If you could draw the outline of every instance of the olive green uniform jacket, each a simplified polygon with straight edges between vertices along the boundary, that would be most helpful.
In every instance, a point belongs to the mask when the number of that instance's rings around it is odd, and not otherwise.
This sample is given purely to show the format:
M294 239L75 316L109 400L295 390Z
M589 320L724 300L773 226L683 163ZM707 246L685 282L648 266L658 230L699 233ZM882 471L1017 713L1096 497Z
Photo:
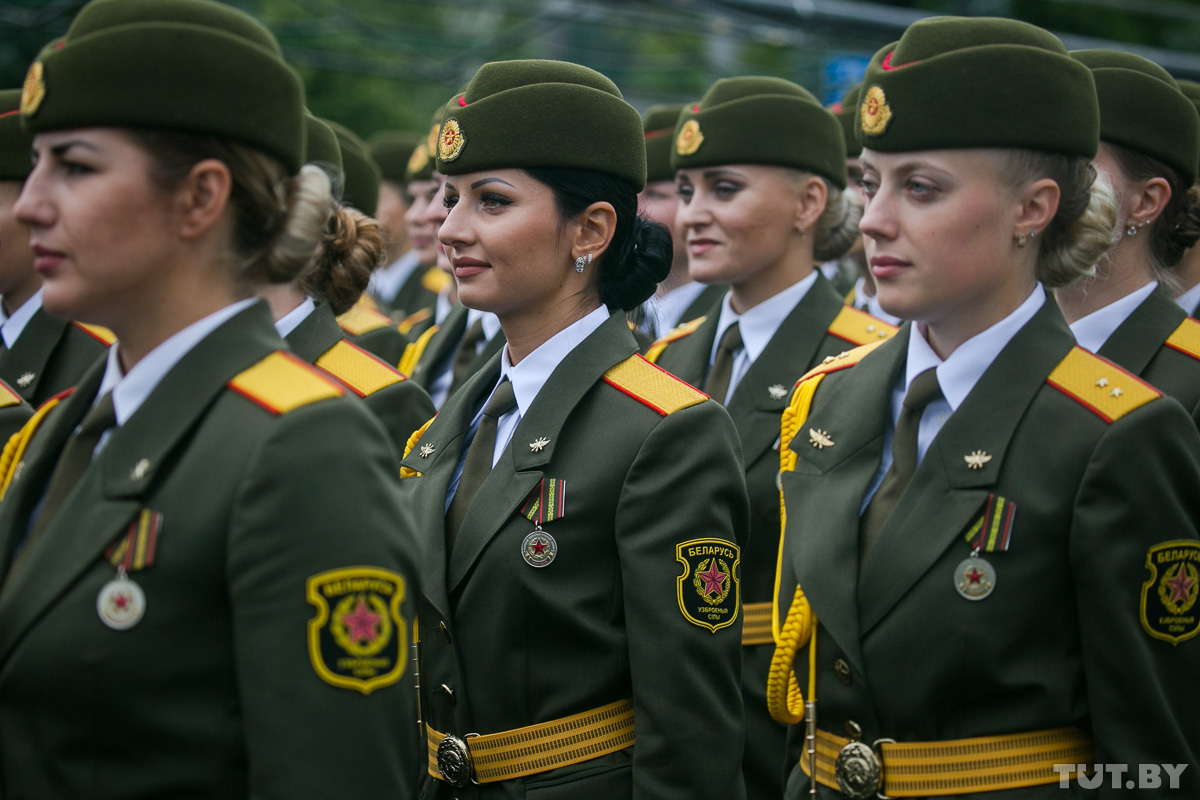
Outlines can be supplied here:
M16 389L23 399L35 407L51 397L75 385L85 372L107 352L106 336L99 332L93 333L81 325L54 317L43 308L34 313L11 350L0 356L0 378Z
M1178 401L1200 426L1200 323L1193 320L1160 288L1145 299L1113 333L1097 353L1138 376Z
M346 337L356 345L379 357L388 364L394 367L398 365L409 343L408 337L400 331L398 325L385 314L377 309L373 300L368 296L364 295L357 304L348 311L334 318Z
M10 569L9 555L28 525L67 438L92 404L105 368L98 363L38 429L0 506L0 573L8 573L0 593L0 795L9 800L172 798L326 798L343 796L350 785L364 796L408 798L415 789L415 703L407 661L413 601L419 593L411 515L402 502L390 448L377 420L334 383L286 352L262 303L235 315L188 352L123 426L115 430L47 527L21 550ZM159 528L149 565L134 561L129 575L145 593L145 614L133 628L114 631L100 621L97 594L118 572L103 554L139 521ZM338 604L356 597L329 588L339 569L348 580L374 570L385 591L364 587L358 596L371 612L389 598L386 611L375 616L374 637L354 643L376 651L376 667L363 667L329 636L345 615ZM314 657L309 635L322 643Z
M444 407L402 464L423 476L403 478L424 535L423 593L420 608L423 708L427 723L442 734L495 733L554 720L629 698L635 706L636 745L608 755L541 774L457 790L438 779L425 780L423 798L657 798L741 798L742 701L739 690L741 624L732 590L723 599L729 615L715 631L684 617L699 602L678 552L689 542L708 539L733 548L746 537L748 511L737 435L724 409L641 359L623 313L616 313L570 353L550 376L467 511L452 552L447 555L444 524L447 493L471 420L499 377L500 356L493 357ZM558 543L556 559L540 569L522 558L523 542L536 526L518 511L543 480L565 480L563 515L543 527ZM608 372L617 364L636 376L628 381Z
M468 308L458 303L449 313L423 346L416 358L415 366L411 374L412 379L429 392L436 378L448 369L452 369L455 352L467 329ZM468 375L473 375L490 362L506 343L506 338L501 330L486 343L470 366Z
M433 307L436 303L438 287L446 282L440 276L453 280L437 267L422 267L418 265L401 286L394 298L389 302L380 304L383 309L398 321L423 309Z
M33 407L21 398L15 389L0 380L0 448L16 433L22 428L34 412Z
M1180 406L1077 346L1056 305L1049 300L1006 346L936 436L859 572L859 520L863 498L879 466L893 389L903 375L911 324L850 368L825 375L809 415L790 445L798 461L781 479L787 521L779 574L778 611L782 622L799 582L818 620L816 690L818 728L844 737L849 719L861 726L863 741L929 742L1075 726L1094 737L1096 764L1128 764L1133 778L1139 764L1188 763L1182 777L1187 797L1200 793L1197 748L1200 738L1200 637L1173 643L1153 637L1140 619L1151 547L1170 539L1194 548L1200 516L1200 436ZM1013 504L1008 551L981 552L997 576L991 596L973 601L958 595L955 569L973 550L966 534L984 515L991 494ZM1107 783L1093 794L1052 785L978 795L987 798L1127 797ZM808 797L808 778L794 765L785 797ZM807 695L809 650L803 646L794 664L798 685ZM1047 379L1070 352L1077 366L1073 374ZM818 448L810 431L820 431L833 443ZM796 725L789 736L803 741L803 725ZM821 797L839 796L822 786Z
M427 393L392 367L346 340L328 305L318 302L313 312L284 338L288 346L301 358L335 378L363 400L384 426L395 447L397 460L403 452L410 435L434 415L435 410Z
M797 378L826 359L875 337L864 330L874 322L879 331L892 331L891 327L853 309L848 310L829 282L818 274L816 282L783 321L776 333L736 387L727 408L737 428L744 455L746 483L751 502L750 540L743 551L743 602L751 605L771 602L780 531L780 514L778 489L780 417ZM773 646L760 635L756 644L746 644L743 653L743 693L746 706L747 730L744 772L749 798L779 798L785 771L785 727L774 721L767 712L765 696L767 676ZM703 322L689 335L668 343L654 363L700 389L704 386L721 309L719 299ZM854 318L857 327L838 336L830 330L838 318Z

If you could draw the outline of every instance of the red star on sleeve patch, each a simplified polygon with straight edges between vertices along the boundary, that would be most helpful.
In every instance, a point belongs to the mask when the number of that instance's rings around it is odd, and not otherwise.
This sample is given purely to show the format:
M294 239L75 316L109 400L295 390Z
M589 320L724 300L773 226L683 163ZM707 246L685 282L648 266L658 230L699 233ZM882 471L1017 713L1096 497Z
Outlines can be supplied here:
M1200 542L1193 540L1166 541L1148 549L1145 566L1151 574L1141 590L1140 617L1143 628L1151 637L1169 642L1175 645L1200 633L1200 610L1195 606L1200 594Z
M307 599L317 610L317 615L308 624L308 648L312 665L319 678L332 686L357 690L365 695L379 688L396 683L404 672L407 648L406 624L400 609L405 596L405 580L393 571L372 567L354 567L323 572L307 580Z
M740 551L737 545L721 539L695 539L677 545L677 559L684 567L683 574L677 578L677 598L680 609L686 621L714 632L732 625L737 618L740 605L739 579L737 571L740 561Z

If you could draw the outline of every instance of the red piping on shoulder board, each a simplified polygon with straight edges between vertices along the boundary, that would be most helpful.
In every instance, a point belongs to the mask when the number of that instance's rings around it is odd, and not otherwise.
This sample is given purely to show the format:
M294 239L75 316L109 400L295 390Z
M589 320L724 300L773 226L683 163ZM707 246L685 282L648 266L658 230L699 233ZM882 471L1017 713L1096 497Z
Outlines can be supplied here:
M608 378L604 376L603 380L611 386L621 392L663 415L667 416L668 412L664 409L654 404L644 397L632 393ZM644 357L639 354L635 356L640 359L648 365L668 376L673 380L683 382L679 378L645 359ZM708 395L699 390L695 390L702 395L707 399L711 399Z
M892 57L895 51L893 50L885 56L881 64L882 69L886 71L890 71L903 68L920 62L916 61L894 65L891 63Z
M20 109L15 109L8 112L0 113L0 119L10 116L15 115L20 115Z

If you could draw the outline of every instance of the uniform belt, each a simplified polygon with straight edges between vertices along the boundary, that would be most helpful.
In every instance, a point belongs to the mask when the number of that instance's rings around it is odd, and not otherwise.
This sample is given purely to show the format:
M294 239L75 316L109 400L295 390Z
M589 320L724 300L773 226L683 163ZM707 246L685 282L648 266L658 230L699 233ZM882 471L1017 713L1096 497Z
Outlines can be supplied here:
M427 725L428 771L432 777L463 787L467 782L490 783L543 772L596 758L632 746L635 741L634 708L631 700L622 700L590 711L532 726L486 735L467 734L464 738L438 732Z
M742 609L743 615L742 646L746 646L773 643L772 626L772 602L767 602L759 603L745 604Z
M1092 740L1079 729L1069 727L1018 734L931 742L878 742L875 749L882 766L882 785L878 791L880 795L894 798L937 796L1004 790L1059 782L1062 774L1053 770L1055 764L1091 763L1093 756ZM836 762L851 740L818 729L816 735L817 781L823 785L849 793L837 780ZM805 775L809 774L808 756L801 756L800 763Z

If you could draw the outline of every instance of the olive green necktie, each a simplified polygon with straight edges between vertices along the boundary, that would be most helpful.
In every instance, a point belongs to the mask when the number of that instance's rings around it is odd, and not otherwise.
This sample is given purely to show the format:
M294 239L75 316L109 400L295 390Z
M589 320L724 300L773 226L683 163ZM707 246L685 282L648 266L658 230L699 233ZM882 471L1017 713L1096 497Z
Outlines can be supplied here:
M724 404L731 381L735 354L744 347L738 323L734 322L725 330L720 341L714 360L704 387L705 393L718 402Z
M496 443L498 419L518 407L511 382L505 379L494 391L486 407L466 457L456 492L446 516L447 553L451 552L461 524L473 498L492 469Z
M470 368L477 356L478 345L485 340L485 334L483 328L482 317L467 328L456 350L452 365L452 380L448 396L453 394L470 376Z
M942 396L935 368L930 368L920 374L913 380L903 401L903 406L897 421L893 438L893 461L860 519L860 568L881 529L895 507L912 477L918 463L918 437L920 421L925 408L936 399Z

